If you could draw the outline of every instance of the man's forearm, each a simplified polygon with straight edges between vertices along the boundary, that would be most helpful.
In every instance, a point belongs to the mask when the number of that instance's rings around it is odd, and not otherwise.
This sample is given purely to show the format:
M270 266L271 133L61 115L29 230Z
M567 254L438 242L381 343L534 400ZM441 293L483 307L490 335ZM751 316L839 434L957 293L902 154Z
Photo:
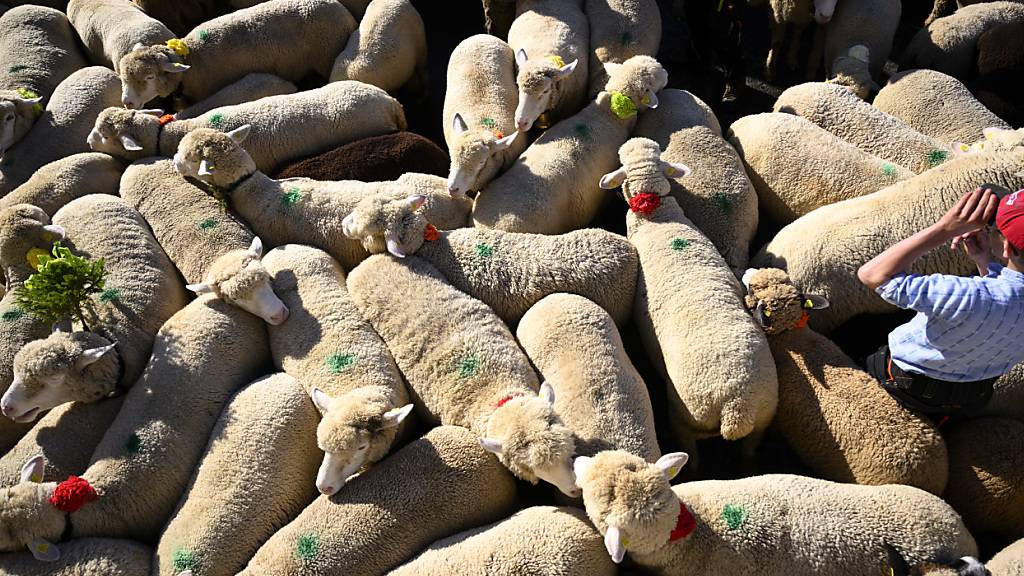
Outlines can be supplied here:
M858 278L867 286L873 290L889 281L893 276L902 272L908 272L913 264L929 251L942 245L949 240L949 233L940 226L935 224L892 246L862 266L858 271Z

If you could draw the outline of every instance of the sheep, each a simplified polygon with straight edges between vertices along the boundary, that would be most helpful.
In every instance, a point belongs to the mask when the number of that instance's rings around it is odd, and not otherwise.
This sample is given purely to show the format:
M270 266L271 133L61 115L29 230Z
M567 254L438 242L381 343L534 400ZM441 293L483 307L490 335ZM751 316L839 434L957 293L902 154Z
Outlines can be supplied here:
M965 192L984 182L1000 185L1013 190L1024 188L1024 174L1020 170L1024 159L1024 146L1009 152L978 153L955 158L936 168L872 194L820 208L783 228L752 260L752 266L760 268L784 268L795 284L808 293L820 294L831 302L831 306L811 318L811 325L819 332L828 333L855 315L893 312L895 308L885 302L856 278L856 270L879 253L938 220ZM936 250L925 255L913 268L913 272L925 274L935 273L970 275L976 273L976 266L962 251Z
M212 263L217 257L235 249L242 249L254 242L254 235L247 227L222 209L217 200L178 175L170 159L153 158L136 162L126 169L121 181L120 196L147 221L155 238L187 283L199 283L205 278Z
M667 88L658 92L659 108L647 111L640 116L633 132L633 136L648 138L657 142L664 149L668 147L672 135L681 130L697 126L705 126L718 136L722 136L721 126L717 117L708 105L690 92L672 88Z
M32 204L51 216L62 207L73 200L91 194L117 195L121 177L125 167L121 162L105 154L90 152L71 155L49 163L40 168L24 183L0 199L0 209L18 204Z
M806 119L866 152L897 165L907 167L917 174L939 165L952 157L953 151L949 143L925 135L892 116L863 101L844 87L827 83L811 82L791 87L782 92L773 106L773 111L794 114Z
M417 187L402 182L368 183L354 181L322 182L305 179L272 180L259 170L241 143L249 132L247 125L226 134L212 129L200 128L182 138L174 160L177 171L183 176L197 178L225 197L225 201L264 238L273 246L289 243L309 244L325 250L350 270L368 255L362 246L341 234L343 219L363 197L379 191L387 198L417 197L420 204L430 200L427 210L442 227L460 227L467 221L470 208L469 200L462 198L453 198L442 190L416 197Z
M810 576L825 570L836 576L859 576L876 573L886 559L886 546L892 547L913 563L977 554L977 545L955 511L938 497L916 488L896 485L860 486L790 475L768 475L728 481L701 481L669 486L669 482L686 460L686 453L667 454L654 465L619 450L576 459L575 465L589 518L605 537L606 547L614 561L621 561L627 551L639 566L672 575L741 573L746 574Z
M627 140L636 122L636 112L657 103L655 94L667 85L667 73L656 60L647 56L635 56L622 64L609 64L612 72L605 91L579 113L563 120L548 130L524 152L508 171L488 184L476 198L473 211L473 223L478 227L528 233L559 234L584 227L597 215L604 196L596 184L601 175L614 167L616 148Z
M503 39L507 39L508 33L516 15L516 4L515 0L481 0L485 21L485 27L487 34Z
M986 567L996 576L1019 576L1024 573L1024 539L1015 542L1001 551L986 563Z
M521 132L526 132L544 115L539 127L544 128L576 113L586 104L588 88L588 53L590 33L588 20L582 9L583 0L525 0L517 4L517 16L509 31L508 42L514 52L518 69L516 81L518 88L518 104L515 111L515 127Z
M352 481L344 489L331 497L321 496L263 545L239 576L298 576L310 574L345 574L349 576L368 576L382 574L404 562L437 539L507 517L515 506L516 484L505 468L479 445L474 434L460 427L444 426L433 429Z
M402 377L387 347L352 302L345 285L345 275L337 261L318 249L297 245L286 245L270 251L263 261L272 278L272 289L291 311L288 322L268 328L274 367L296 377L324 415L316 432L319 447L325 454L315 485L323 493L329 495L338 491L352 474L365 464L372 464L385 457L399 436L400 425L412 409Z
M18 6L0 16L0 61L5 62L0 74L0 110L3 114L0 124L0 156L26 134L43 110L41 102L49 97L60 83L74 72L86 66L86 62L78 47L75 35L66 16L58 10L39 6Z
M978 77L970 83L970 90L984 106L1011 125L1018 126L1024 125L1024 107L1019 102L1017 96L1024 88L1021 77L1024 72L1024 20L993 27L980 36L977 45L977 63Z
M626 217L627 236L641 257L633 316L648 356L666 381L672 432L676 439L692 447L696 438L719 435L728 440L737 440L765 430L775 413L778 386L772 358L763 333L746 312L735 275L704 235L687 219L670 193L666 174L686 176L690 170L687 166L660 161L660 148L653 140L634 138L618 150L622 167L602 177L600 187L611 190L620 186L631 208Z
M197 102L252 72L268 72L295 83L313 72L324 78L329 77L335 57L344 49L346 40L356 27L355 19L337 0L275 0L250 7L203 23L183 38L163 43L136 44L131 51L121 57L118 67L123 87L122 102L126 107L138 109L157 96L167 97L179 92L184 101Z
M212 431L209 442L190 483L162 534L152 561L152 574L174 576L185 570L209 576L233 576L243 569L257 549L279 529L296 517L316 496L310 480L314 476L318 452L314 435L318 416L306 393L294 378L285 374L276 374L258 380L242 388L228 403Z
M901 484L913 486L940 496L945 488L949 464L945 443L933 424L903 407L868 374L862 370L830 340L805 326L809 311L827 307L828 301L818 296L799 292L784 272L777 269L751 270L743 276L748 292L746 304L768 335L779 381L779 405L773 425L799 457L821 477L832 481L872 485Z
M183 120L195 118L217 108L250 102L272 96L294 94L299 90L293 83L272 74L262 73L251 73L239 80L221 89L212 95L178 112L173 115L174 120Z
M569 461L574 449L573 431L563 425L553 408L554 396L551 386L538 386L536 374L504 322L485 304L450 286L437 269L414 256L400 262L386 254L369 257L349 274L346 285L358 309L387 344L408 383L413 397L428 421L465 426L479 436L482 447L495 454L517 477L534 484L544 479L572 498L579 495L572 478ZM406 317L409 309L416 309L416 319Z
M91 195L72 201L53 216L54 224L63 228L72 250L85 258L104 261L106 275L104 289L85 311L83 332L58 332L24 346L14 358L14 381L0 400L0 407L4 415L16 421L32 421L41 412L68 402L92 402L125 391L139 378L149 359L154 339L161 325L187 304L185 288L174 272L174 266L155 239L143 217L120 198L107 195Z
M525 509L500 522L469 530L436 542L414 559L388 573L389 576L446 576L452 574L508 574L540 576L612 576L617 572L603 548L600 536L587 520L583 512L574 508L537 506Z
M961 422L947 432L945 436L949 451L949 480L943 496L950 505L957 510L973 533L1001 540L1014 540L1022 537L1024 530L1024 463L1021 456L1024 445L1024 422L1005 418L982 418Z
M592 302L580 296L562 293L547 296L532 307L517 326L516 337L532 363L555 392L555 411L576 435L576 455L593 455L602 450L621 449L653 462L661 456L655 431L653 412L645 383L626 354L619 332L608 313Z
M55 89L45 109L31 129L14 147L6 151L0 164L0 195L6 194L26 181L42 166L70 155L90 151L85 139L89 132L88 119L94 118L102 109L119 104L117 76L111 70L101 67L86 67L73 73Z
M52 562L41 562L29 553L21 553L0 555L0 573L21 576L137 576L147 573L149 561L152 551L149 547L130 540L120 540L100 538L85 538L62 543L59 549L59 559Z
M275 308L266 271L258 264L258 246L251 250L232 251L217 260L205 284L194 289L205 293L170 318L159 330L148 367L125 396L124 404L94 452L90 464L80 478L57 485L21 483L6 490L0 520L8 529L0 540L0 550L17 551L38 541L55 542L70 524L72 537L98 536L131 537L147 543L155 541L185 489L223 406L234 392L260 374L265 374L269 348L262 320L242 308L257 312L269 321L278 321L268 311ZM77 511L64 505L83 502L71 496L90 492L103 497Z
M876 108L897 118L916 130L940 141L972 143L982 139L984 128L995 127L1010 129L1009 125L982 105L958 79L934 70L921 69L901 72L891 77L890 81L875 97L873 104Z
M81 40L91 61L96 65L112 68L115 73L120 73L121 58L132 50L139 43L146 45L161 44L176 37L174 33L160 21L148 15L128 0L69 0L67 8L68 18Z
M983 412L983 415L1015 419L1024 421L1024 362L1014 366L1010 371L999 378L994 385L993 395Z
M867 65L867 70L853 76L856 81L852 87L860 98L866 98L872 89L876 91L880 88L871 79L880 77L889 58L895 35L902 13L901 0L844 0L836 2L834 14L825 29L824 50L824 60L827 77L833 78L845 71L841 59L851 57ZM865 50L851 50L856 46L862 46ZM856 56L866 56L867 63Z
M490 306L500 318L511 325L517 323L530 307L549 294L564 292L579 294L598 304L610 314L618 326L623 326L630 316L636 286L637 266L637 250L622 236L600 229L586 229L559 235L524 234L469 228L433 234L425 217L416 213L414 205L402 199L385 204L372 197L362 200L354 212L343 220L343 229L349 237L361 239L370 253L389 252L399 257L414 253L440 270L453 286Z
M846 88L862 100L867 101L872 93L880 90L880 86L873 80L870 65L872 61L869 49L861 44L850 47L846 52L839 53L829 64L829 79L825 82Z
M519 136L515 121L515 113L518 103L513 51L506 43L489 35L479 34L462 41L452 52L447 69L447 86L443 108L442 123L445 141L451 157L448 187L452 195L464 195L470 191L478 191L511 165L527 146L527 139Z
M787 25L792 24L794 29L791 38L786 64L790 70L795 70L798 65L797 59L804 29L811 23L812 18L819 25L829 24L836 8L837 0L768 0L771 30L771 47L767 56L765 78L772 82L777 74L779 54L784 44ZM750 3L755 5L764 3L764 0Z
M178 0L174 2L167 2L163 0L131 0L135 5L154 18L167 25L172 32L179 36L184 36L193 28L216 17L221 16L233 9L246 8L267 0Z
M589 80L589 97L596 97L605 87L609 79L609 72L604 65L608 63L621 64L636 56L656 56L660 47L662 30L660 10L655 0L585 0L584 9L589 22L590 35Z
M379 181L399 179L406 171L447 177L449 166L448 154L432 141L413 132L402 131L389 134L364 138L338 147L330 151L286 165L272 176L278 179L302 177L318 180L342 180ZM442 182L443 190L447 192L447 186Z
M421 89L425 89L427 48L425 29L421 16L409 0L376 0L369 3L357 29L349 35L343 49L334 61L329 81L356 80L377 86L392 94L412 80L417 80Z
M909 169L869 153L799 116L780 113L761 113L740 118L729 127L729 140L741 157L757 191L760 207L768 217L781 224L786 224L820 207L872 193L914 175Z
M362 138L407 129L402 105L379 88L353 81L331 83L318 89L264 98L256 101L213 109L195 118L176 121L156 110L129 110L110 108L100 113L89 136L89 145L94 151L103 152L122 159L133 160L158 155L169 157L173 156L181 139L189 132L200 127L233 130L247 124L253 127L248 149L260 170L271 172L283 164Z
M961 8L951 15L937 19L913 37L904 52L901 61L901 68L928 68L958 78L965 78L974 71L978 38L987 30L1003 23L1024 20L1024 4L1011 1L996 2L986 2Z

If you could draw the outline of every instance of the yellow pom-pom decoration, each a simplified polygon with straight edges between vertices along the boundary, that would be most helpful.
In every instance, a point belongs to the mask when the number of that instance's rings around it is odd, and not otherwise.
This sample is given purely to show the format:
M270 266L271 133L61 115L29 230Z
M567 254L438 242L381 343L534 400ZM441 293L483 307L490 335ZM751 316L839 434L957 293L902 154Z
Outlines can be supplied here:
M40 256L49 256L49 252L46 250L38 248L33 248L28 251L26 255L26 259L30 266L34 269L38 270L40 263Z
M627 119L637 114L637 110L635 105L629 97L620 92L612 92L611 97L611 110L619 119Z
M175 52L175 53L184 58L189 55L189 49L187 45L184 41L180 39L174 38L166 41L165 44Z
M547 57L551 63L555 66L561 68L565 66L565 62L560 56L556 55L551 55Z
M16 88L15 90L22 98L29 99L34 99L40 97L37 93L31 90L24 88ZM33 105L33 115L38 116L42 114L44 110L42 104L38 103Z

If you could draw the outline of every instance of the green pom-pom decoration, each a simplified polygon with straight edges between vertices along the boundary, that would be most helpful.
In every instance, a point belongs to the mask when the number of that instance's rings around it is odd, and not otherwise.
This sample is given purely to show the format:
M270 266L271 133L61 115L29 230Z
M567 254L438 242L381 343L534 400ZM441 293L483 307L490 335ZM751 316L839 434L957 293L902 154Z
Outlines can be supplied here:
M127 452L131 454L138 454L141 450L142 444L142 440L136 433L132 433L128 438L125 443L124 447Z
M39 94L31 90L23 88L16 88L15 90L22 98L31 99L38 98ZM35 116L39 116L43 113L44 109L41 103L37 103L33 105L33 112Z
M729 504L723 508L721 515L730 530L735 530L742 526L747 517L747 512L742 506Z
M928 153L927 159L929 167L934 167L939 165L946 161L949 157L949 153L944 150L940 150L936 149Z
M4 311L5 312L0 313L0 320L7 322L12 322L18 320L24 316L25 312L19 308L15 307Z
M197 223L200 230L207 231L211 230L217 226L218 224L217 220L213 218L208 218Z
M290 207L295 205L301 198L301 194L300 189L296 187L292 187L286 191L282 198L282 202L286 207Z
M224 118L224 114L217 112L219 113L215 113L209 118L208 123L210 127L215 129L219 129L223 126Z
M473 376L479 371L481 364L481 360L471 353L460 359L457 364L458 371L461 378L467 378Z
M176 572L194 569L196 563L194 553L186 548L179 548L174 551L172 558L173 565Z
M611 96L611 110L619 119L627 119L637 114L637 108L631 99L621 92L613 92Z
M91 307L90 296L103 291L106 274L103 259L91 260L74 255L69 249L56 242L50 255L40 255L38 271L30 276L18 294L17 300L19 307L34 314L45 322L52 323L69 317L86 324L85 311Z
M689 240L681 238L674 238L671 242L671 248L676 251L680 251L690 246L691 242Z
M121 295L121 290L115 287L111 287L104 290L100 293L99 298L101 302L108 303L115 300L119 299Z
M476 253L480 257L488 258L492 256L494 252L494 248L488 244L484 243L480 243L475 246Z
M318 538L314 535L303 535L298 538L296 550L296 553L299 558L305 561L310 561L317 555L319 544Z
M341 353L329 355L325 362L329 370L334 374L338 374L344 371L354 365L356 360L355 356L351 354L339 354Z

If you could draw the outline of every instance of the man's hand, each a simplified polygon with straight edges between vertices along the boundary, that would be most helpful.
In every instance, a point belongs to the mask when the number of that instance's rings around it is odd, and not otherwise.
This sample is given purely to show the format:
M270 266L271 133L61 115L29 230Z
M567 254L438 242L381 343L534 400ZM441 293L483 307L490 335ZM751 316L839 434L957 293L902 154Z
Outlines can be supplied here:
M976 265L981 275L984 276L988 274L988 267L991 261L990 243L988 231L983 228L955 237L950 244L950 249L955 250L961 246Z
M973 191L963 195L954 207L949 210L936 224L941 230L952 238L976 231L986 226L996 212L999 202L998 196L988 189L977 188Z

